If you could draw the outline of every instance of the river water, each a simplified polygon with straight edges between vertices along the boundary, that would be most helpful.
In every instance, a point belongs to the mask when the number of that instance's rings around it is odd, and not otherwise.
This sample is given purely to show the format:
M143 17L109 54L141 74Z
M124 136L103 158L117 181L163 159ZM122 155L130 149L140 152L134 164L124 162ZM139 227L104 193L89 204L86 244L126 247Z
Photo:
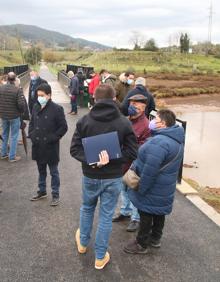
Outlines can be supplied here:
M168 107L174 111L179 119L187 121L186 139L184 161L185 166L183 170L183 177L189 178L197 181L200 185L205 186L220 188L220 114L220 95L214 95L210 96L206 96L185 98L169 99L165 100Z

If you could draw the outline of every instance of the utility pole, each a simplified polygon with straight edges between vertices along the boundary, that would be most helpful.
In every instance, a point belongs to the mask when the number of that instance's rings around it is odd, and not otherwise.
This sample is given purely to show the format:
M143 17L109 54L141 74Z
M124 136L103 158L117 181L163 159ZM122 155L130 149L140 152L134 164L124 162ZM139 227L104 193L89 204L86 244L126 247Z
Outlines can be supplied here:
M23 65L25 60L24 59L24 57L23 52L21 44L21 40L19 34L18 35L18 31L16 28L16 35L18 42L20 52L22 60Z
M213 10L212 3L211 1L209 11L209 15L208 30L208 43L212 44L211 43L211 41L212 37L211 39L212 33L212 24Z

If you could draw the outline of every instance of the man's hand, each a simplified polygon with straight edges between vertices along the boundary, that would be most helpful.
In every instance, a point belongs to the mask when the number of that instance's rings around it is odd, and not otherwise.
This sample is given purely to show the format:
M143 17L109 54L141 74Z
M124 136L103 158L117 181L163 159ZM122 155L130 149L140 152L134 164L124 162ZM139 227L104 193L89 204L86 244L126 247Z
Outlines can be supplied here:
M109 163L109 156L107 152L108 151L103 150L105 151L101 151L99 155L99 162L97 163L97 167L101 167Z

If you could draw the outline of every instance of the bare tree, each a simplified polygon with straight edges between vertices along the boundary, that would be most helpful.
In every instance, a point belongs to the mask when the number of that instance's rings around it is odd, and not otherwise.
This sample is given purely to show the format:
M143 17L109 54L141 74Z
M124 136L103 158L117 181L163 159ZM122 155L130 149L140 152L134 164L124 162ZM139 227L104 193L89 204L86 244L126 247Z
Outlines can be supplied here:
M142 46L144 43L144 37L142 33L138 31L133 31L131 32L132 34L129 41L134 47L134 50L139 50Z

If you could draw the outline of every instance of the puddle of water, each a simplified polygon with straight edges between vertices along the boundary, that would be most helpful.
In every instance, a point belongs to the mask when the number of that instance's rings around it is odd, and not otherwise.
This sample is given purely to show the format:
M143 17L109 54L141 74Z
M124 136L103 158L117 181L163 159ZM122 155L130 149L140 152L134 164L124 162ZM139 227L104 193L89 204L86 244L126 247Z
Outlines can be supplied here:
M178 118L187 121L186 140L184 162L185 164L194 165L193 168L183 168L183 176L197 181L200 185L205 186L216 187L220 187L220 147L220 112L208 112L178 112ZM194 166L199 166L197 168Z

